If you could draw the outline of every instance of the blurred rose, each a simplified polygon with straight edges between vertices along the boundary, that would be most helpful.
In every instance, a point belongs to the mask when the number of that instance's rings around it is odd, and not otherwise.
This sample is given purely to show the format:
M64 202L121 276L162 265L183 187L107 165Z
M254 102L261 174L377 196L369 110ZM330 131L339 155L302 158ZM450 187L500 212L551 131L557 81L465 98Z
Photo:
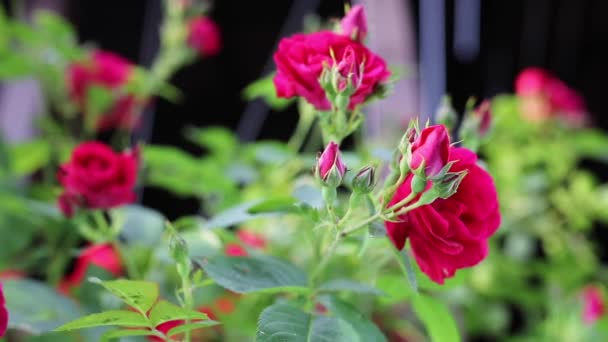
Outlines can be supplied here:
M587 286L583 291L583 317L584 321L588 324L592 324L599 319L606 313L606 309L601 289L595 286Z
M350 38L360 42L364 41L367 35L368 31L367 21L365 11L362 5L357 5L352 7L341 21L340 23L341 33L345 35Z
M21 279L25 277L26 275L25 273L19 270L16 270L9 269L1 271L0 272L0 279L7 279L5 280L12 279Z
M116 153L107 145L97 142L84 142L75 148L69 161L61 166L57 177L65 190L58 200L59 207L66 216L71 217L74 213L75 207L82 207L92 209L107 209L130 203L136 199L133 190L136 183L138 163L137 153L133 152L123 153Z
M425 173L427 177L432 177L438 174L447 163L449 158L450 148L450 140L448 131L444 125L437 125L424 128L411 144L411 159L409 165L412 170L417 170L424 161L425 169Z
M196 17L189 22L188 45L203 56L213 56L218 54L221 49L221 36L219 28L212 20L207 17Z
M327 31L323 31L307 34L296 34L290 37L282 39L277 50L274 55L274 60L277 66L277 72L274 78L274 82L278 97L285 98L291 98L295 96L300 96L304 98L318 110L331 110L331 105L326 96L324 90L319 83L319 78L325 65L332 67L335 61L331 56L343 57L347 48L352 48L354 60L364 62L364 69L360 85L350 99L349 108L353 108L365 101L381 83L387 80L390 74L384 60L380 57L374 54L363 45L345 36Z
M61 293L68 294L73 287L80 286L85 279L89 266L93 265L104 270L117 277L121 276L123 273L123 265L119 255L115 249L111 244L99 244L95 245L92 245L83 250L77 258L74 269L71 274L66 277L61 283L59 287Z
M122 57L111 52L97 50L91 54L90 59L72 64L68 68L68 87L70 95L81 111L86 112L87 108L87 95L92 87L100 87L111 92L114 97L113 102L105 113L100 116L97 123L97 129L101 131L116 129L132 130L137 126L139 115L136 110L141 104L134 96L121 92L121 88L127 84L133 74L134 68L132 64Z
M4 336L6 332L8 325L9 315L8 311L5 306L6 304L3 291L3 285L4 284L0 283L0 338Z
M475 109L474 114L477 118L479 122L479 127L478 125L479 132L479 136L484 137L488 132L491 127L492 121L491 101L485 100Z
M476 164L477 156L471 151L464 148L451 147L449 161L455 161L449 172L468 171L455 194L446 199L437 199L433 203L414 209L399 217L399 222L385 222L388 235L397 249L402 249L409 237L414 256L421 270L436 283L443 284L445 279L453 276L458 269L474 266L483 260L488 252L488 239L497 229L500 223L500 215L497 195L493 180L487 172ZM413 176L410 174L398 189L390 203L392 206L411 194L411 183Z
M521 111L524 118L532 122L542 122L551 117L555 117L572 126L583 126L587 120L587 110L583 98L573 89L568 86L562 81L547 71L540 68L531 67L524 70L518 75L515 83L516 93L519 97L521 102Z
M234 243L230 243L225 246L225 254L229 256L247 256L248 254L244 247L238 244Z
M253 248L260 249L266 249L266 241L264 237L260 234L255 233L249 230L241 229L236 234L238 239L246 245Z

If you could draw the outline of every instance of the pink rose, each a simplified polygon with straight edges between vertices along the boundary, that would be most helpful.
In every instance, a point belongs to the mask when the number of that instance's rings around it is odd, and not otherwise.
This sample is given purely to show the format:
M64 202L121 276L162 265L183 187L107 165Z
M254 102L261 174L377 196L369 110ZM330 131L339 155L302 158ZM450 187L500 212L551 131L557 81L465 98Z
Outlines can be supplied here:
M425 173L428 178L432 177L438 174L441 169L448 163L450 152L450 140L448 131L444 125L435 125L423 129L418 137L413 142L411 146L411 159L409 165L412 170L418 169L424 160L425 163Z
M100 132L117 128L119 129L132 130L136 127L139 120L139 113L134 111L142 104L134 96L121 92L121 88L126 85L133 73L134 68L130 62L120 56L110 52L97 50L92 53L90 60L75 63L69 66L67 80L70 95L81 111L86 111L87 93L92 86L104 88L114 94L115 98L109 109L98 119L97 128Z
M68 217L72 216L76 207L83 207L91 209L107 209L130 203L136 199L133 190L136 183L138 163L137 153L131 152L119 154L114 152L110 147L98 142L84 142L75 148L69 161L62 165L57 177L65 190L58 200L58 204L62 212Z
M584 306L583 311L583 317L584 321L588 324L592 324L599 319L606 313L606 309L601 289L595 286L589 286L584 289L583 294L583 302Z
M228 256L236 256L234 257L241 256L247 256L248 252L241 245L234 243L230 243L225 246L225 254Z
M4 336L6 332L8 325L9 315L8 311L5 306L6 304L3 292L3 286L1 282L0 284L0 338Z
M121 276L123 273L123 266L119 254L111 244L98 244L96 245L92 245L83 250L78 257L75 264L74 269L61 283L59 287L60 292L68 294L72 288L82 285L89 267L93 265L104 270L117 277Z
M450 170L451 172L468 171L455 194L446 199L437 199L433 203L414 209L399 217L399 222L385 222L387 233L396 248L402 249L409 237L414 256L422 271L435 283L443 284L445 278L452 277L458 269L474 266L483 260L488 252L488 239L497 229L500 223L500 215L497 195L493 181L490 175L476 164L477 156L469 149L451 147L449 161L455 161ZM409 175L399 187L390 203L392 205L407 197L411 191L411 183L413 176Z
M190 47L195 50L203 56L213 56L218 54L221 49L221 36L219 28L212 20L206 17L196 17L189 22L189 29L187 41Z
M347 170L345 165L342 160L340 154L339 146L334 142L330 142L322 153L318 156L316 170L316 174L320 177L322 181L327 181L329 177L332 170L336 170L335 171L340 181L343 178Z
M307 101L319 110L328 110L332 108L319 81L324 65L331 67L334 63L331 53L338 58L344 57L347 48L352 48L354 60L364 64L364 69L361 78L360 85L350 99L349 108L352 109L366 100L382 82L387 80L390 74L384 60L380 57L374 54L363 45L345 36L327 31L322 31L308 34L297 34L281 40L278 49L274 55L274 60L277 66L277 72L274 78L274 82L278 97L289 98L296 96L304 97Z
M366 15L364 9L362 5L357 5L352 7L341 21L340 23L341 33L346 36L359 42L363 42L367 36L368 30Z
M266 249L266 241L264 236L255 233L251 231L245 230L239 230L236 234L238 239L246 245L253 248L262 249Z
M534 122L541 122L551 117L557 117L572 126L583 126L587 121L587 110L584 100L578 92L571 88L548 71L538 68L527 68L518 75L515 86L517 95L520 97L522 106L522 115L528 120Z

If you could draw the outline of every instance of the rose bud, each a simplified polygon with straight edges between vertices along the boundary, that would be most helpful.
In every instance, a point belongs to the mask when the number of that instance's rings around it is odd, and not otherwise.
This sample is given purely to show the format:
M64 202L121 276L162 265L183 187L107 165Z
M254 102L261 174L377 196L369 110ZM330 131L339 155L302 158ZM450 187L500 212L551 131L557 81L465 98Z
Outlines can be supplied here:
M9 315L8 311L5 306L6 304L4 296L3 291L2 283L0 283L0 338L4 336L6 332L8 325Z
M355 53L352 47L348 46L345 51L341 59L336 66L338 78L337 83L334 87L338 93L343 93L347 96L352 95L358 89L361 84L363 72L361 66L357 61ZM347 104L343 106L346 107Z
M478 131L481 138L485 137L491 128L492 120L491 101L485 99L473 112L478 122Z
M425 128L411 145L411 154L408 167L421 177L427 178L431 178L437 175L447 164L450 156L450 140L448 132L445 126L441 125L436 125ZM421 166L424 166L424 170L421 170Z
M599 319L606 313L606 309L601 289L595 286L589 286L584 289L583 294L583 317L584 321L588 324L592 324Z
M321 182L325 186L332 188L338 187L341 183L347 169L341 158L338 144L334 142L330 142L322 153L318 156L315 171L315 175Z
M107 145L97 142L84 142L75 148L69 161L61 166L57 176L65 191L58 199L58 206L67 217L71 217L78 206L91 209L109 209L130 203L135 200L135 194L133 190L135 186L137 177L138 159L136 151L132 151L125 153L116 153Z
M343 18L340 23L341 33L356 41L363 42L367 36L368 30L366 15L364 9L362 5L356 5L349 10Z
M189 29L187 41L189 46L203 56L213 56L218 54L221 49L221 36L219 28L212 20L206 17L196 17L189 22Z
M353 190L358 193L366 194L371 192L375 186L375 169L370 166L366 166L357 173L353 179L352 184Z

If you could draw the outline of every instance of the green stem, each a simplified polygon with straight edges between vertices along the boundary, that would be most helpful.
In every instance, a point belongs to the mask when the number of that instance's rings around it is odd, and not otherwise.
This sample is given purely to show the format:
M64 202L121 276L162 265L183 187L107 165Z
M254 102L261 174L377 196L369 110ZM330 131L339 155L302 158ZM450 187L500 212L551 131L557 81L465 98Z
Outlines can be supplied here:
M300 118L293 134L288 143L288 145L292 150L297 151L301 149L305 142L309 132L313 125L315 120L315 116L308 113L300 113Z
M367 225L380 217L380 213L377 213L372 216L360 222L353 227L349 229L345 230L340 233L340 238L343 238L367 226Z
M417 193L411 192L408 196L397 203L386 209L387 212L391 212L399 209L411 201L416 197Z
M190 277L190 271L187 266L182 268L178 264L178 272L180 273L182 284L182 292L183 292L185 308L189 311L192 311L194 306L192 287ZM191 342L191 330L187 330L185 333L185 342ZM186 325L190 324L190 319L188 316L185 323Z

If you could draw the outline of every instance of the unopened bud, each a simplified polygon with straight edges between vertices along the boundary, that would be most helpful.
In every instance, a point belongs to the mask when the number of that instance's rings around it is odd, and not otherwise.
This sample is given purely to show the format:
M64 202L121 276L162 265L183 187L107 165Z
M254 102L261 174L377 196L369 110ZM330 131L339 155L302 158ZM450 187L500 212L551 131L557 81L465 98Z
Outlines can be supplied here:
M458 119L458 115L452 105L450 96L444 96L435 114L435 119L437 123L444 125L450 130L455 127Z
M335 142L330 142L322 153L317 157L317 164L315 168L315 175L324 186L336 188L340 185L347 170L345 165L342 160L340 154L339 147Z
M375 185L375 169L370 166L366 166L359 171L354 177L352 182L353 190L358 193L365 194L370 193L374 189Z

